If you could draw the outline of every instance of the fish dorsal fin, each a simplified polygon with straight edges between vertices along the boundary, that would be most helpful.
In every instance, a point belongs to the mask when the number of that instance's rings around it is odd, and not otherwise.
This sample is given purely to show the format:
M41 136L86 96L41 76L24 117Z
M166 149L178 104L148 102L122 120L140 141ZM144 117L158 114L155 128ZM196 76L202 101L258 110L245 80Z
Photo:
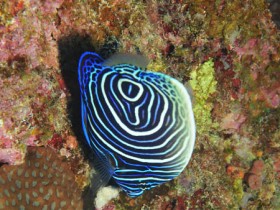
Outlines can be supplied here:
M89 76L91 73L91 72L95 70L95 65L97 65L103 63L104 60L97 54L92 52L86 52L82 54L79 61L78 70L78 78L81 90L83 92L89 81Z
M113 55L104 61L103 64L105 66L114 66L120 64L128 64L136 66L141 68L144 69L146 68L149 62L149 61L146 57L142 55L136 54L135 54L118 53Z

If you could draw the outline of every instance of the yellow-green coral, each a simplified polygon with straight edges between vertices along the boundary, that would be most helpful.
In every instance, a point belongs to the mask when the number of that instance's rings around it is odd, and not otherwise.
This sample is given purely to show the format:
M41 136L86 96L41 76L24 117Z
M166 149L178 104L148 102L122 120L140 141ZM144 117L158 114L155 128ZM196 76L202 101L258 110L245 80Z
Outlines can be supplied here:
M166 66L164 62L162 61L164 60L158 59L154 61L152 61L152 62L148 64L147 69L152 69L152 71L157 72L166 73Z
M211 111L213 107L213 103L211 99L210 101L211 94L213 94L216 90L217 81L215 79L214 64L212 59L209 60L191 72L190 77L191 77L190 84L193 90L195 97L195 101L194 108L193 108L196 120L197 128L198 133L204 133L209 131L209 129L214 127L216 125L212 122L211 115Z
M240 203L243 196L244 195L243 186L242 181L243 183L242 179L238 178L236 180L235 178L233 185L233 189L235 193L234 195L236 199L237 203Z

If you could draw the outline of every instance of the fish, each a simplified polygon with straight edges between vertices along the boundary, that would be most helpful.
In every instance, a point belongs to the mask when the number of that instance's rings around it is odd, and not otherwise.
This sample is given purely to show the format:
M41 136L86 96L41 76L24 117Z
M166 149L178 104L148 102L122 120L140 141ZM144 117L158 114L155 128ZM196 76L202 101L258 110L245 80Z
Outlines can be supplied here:
M108 179L113 178L120 188L130 197L136 197L142 195L145 191L176 178L185 168L189 162L194 148L196 132L195 121L192 106L192 99L186 87L176 79L162 73L149 71L143 66L136 65L133 56L117 56L119 61L105 60L95 52L84 52L80 57L78 69L78 76L81 98L81 109L82 127L85 138L92 151L102 163L100 167L101 174Z

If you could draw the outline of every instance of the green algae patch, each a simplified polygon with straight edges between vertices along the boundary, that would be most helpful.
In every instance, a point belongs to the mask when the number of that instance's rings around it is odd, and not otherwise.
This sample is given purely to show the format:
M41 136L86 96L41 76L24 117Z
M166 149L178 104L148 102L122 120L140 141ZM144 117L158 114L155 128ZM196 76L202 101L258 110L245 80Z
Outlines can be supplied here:
M152 70L150 71L157 72L166 73L167 66L166 65L163 61L164 60L158 59L156 61L152 61L152 62L148 64L147 69Z
M211 112L213 108L213 100L211 100L211 94L216 92L217 81L215 79L214 61L211 59L206 62L190 73L191 80L190 81L190 85L193 90L195 98L195 102L193 110L195 115L197 128L198 133L202 134L208 132L212 128L216 127L216 123L212 123Z
M244 193L243 188L242 179L238 179L240 178L236 179L235 179L233 184L234 196L236 199L237 203L240 203L243 197Z

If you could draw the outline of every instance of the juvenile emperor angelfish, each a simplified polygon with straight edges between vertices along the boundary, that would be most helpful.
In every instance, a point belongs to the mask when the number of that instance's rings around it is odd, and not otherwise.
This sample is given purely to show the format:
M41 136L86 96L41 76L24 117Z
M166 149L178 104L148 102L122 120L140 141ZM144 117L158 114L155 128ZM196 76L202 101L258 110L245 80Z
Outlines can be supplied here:
M132 198L141 195L144 191L171 180L178 176L189 162L195 144L195 124L190 95L184 85L175 79L165 74L146 71L136 65L130 55L120 63L105 62L98 54L91 52L85 52L81 57L79 63L79 81L81 93L81 102L82 122L85 138L97 157L105 162L102 166L106 167L106 171L125 192Z

